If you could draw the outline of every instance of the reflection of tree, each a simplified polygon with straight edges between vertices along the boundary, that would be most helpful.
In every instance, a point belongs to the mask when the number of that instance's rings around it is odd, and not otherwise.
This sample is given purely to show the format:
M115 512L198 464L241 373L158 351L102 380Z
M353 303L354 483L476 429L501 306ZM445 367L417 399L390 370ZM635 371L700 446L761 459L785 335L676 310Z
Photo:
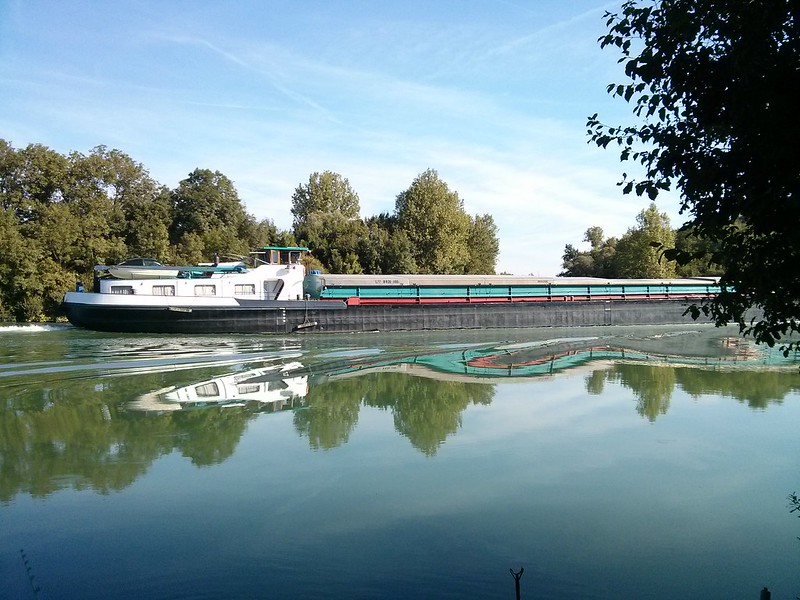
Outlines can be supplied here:
M178 436L175 446L186 456L191 458L193 465L204 466L221 463L233 454L252 414L237 408L224 408L213 407L204 409L171 413L172 424Z
M461 414L469 404L490 404L494 394L494 386L489 384L446 381L409 376L399 373L382 373L371 388L366 400L369 406L392 409L396 430L408 438L413 446L428 456L433 456L448 436L454 434L461 426Z
M78 489L90 488L104 493L126 487L145 471L153 459L171 450L171 438L165 434L168 430L168 419L160 418L148 421L120 418L120 413L115 408L90 400L76 402L57 402L40 411L24 411L0 410L0 500L6 501L22 490L34 496L44 496L60 488L69 486Z
M333 448L347 441L357 422L359 409L362 403L367 406L391 410L397 431L408 438L413 446L429 456L434 455L447 436L456 432L461 424L461 413L470 403L489 404L493 398L494 385L480 383L451 382L410 376L403 373L378 372L312 386L306 399L306 409L295 413L294 420L297 432L308 437L312 448Z
M310 387L306 400L306 408L294 413L294 424L298 433L308 437L310 446L315 449L331 449L347 442L351 433L357 424L359 410L366 383L362 378L354 378Z
M791 392L800 390L800 379L795 371L780 371L736 370L723 373L689 368L676 368L677 381L686 392L695 397L706 394L719 394L734 398L741 402L746 402L751 408L766 408L770 402L782 402L783 398Z
M673 367L626 364L617 364L614 368L614 379L637 394L637 413L646 418L651 422L655 421L657 416L665 414L669 407L671 397L675 384L675 371Z
M598 395L602 394L605 387L606 375L607 370L594 370L585 380L587 392L594 395Z
M599 370L593 371L592 375L586 378L586 387L588 392L594 394L602 393L605 381L618 383L632 390L637 397L636 412L653 423L659 415L666 414L669 407L672 392L675 385L675 368L668 366L658 366L642 364L618 363L604 371Z
M5 395L0 403L0 501L8 501L21 491L40 498L62 488L91 489L104 493L125 488L144 472L154 460L179 448L194 464L203 465L220 462L232 454L253 412L243 409L215 409L149 414L127 412L123 407L131 395L131 381L120 379L95 387L95 380L53 382L49 388L27 386L21 391ZM144 390L165 387L161 376L138 376L137 382Z
M617 382L630 389L638 396L636 412L652 421L668 410L673 389L676 384L688 394L695 397L707 394L714 394L732 397L741 402L746 402L752 408L766 408L770 402L780 402L789 393L800 389L800 380L794 371L733 370L724 371L687 367L627 363L617 364L606 370L597 370L585 379L586 390L591 394L601 394L606 381Z

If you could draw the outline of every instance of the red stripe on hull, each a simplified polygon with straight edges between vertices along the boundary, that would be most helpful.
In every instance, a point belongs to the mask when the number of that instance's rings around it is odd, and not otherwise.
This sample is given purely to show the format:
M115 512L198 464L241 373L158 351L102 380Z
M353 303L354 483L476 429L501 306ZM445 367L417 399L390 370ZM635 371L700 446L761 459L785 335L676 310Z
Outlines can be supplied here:
M596 296L581 295L563 296L537 297L506 297L484 298L467 297L461 298L373 298L353 297L347 298L346 303L350 306L384 306L391 305L402 306L406 305L477 304L485 304L547 302L584 302L588 301L601 302L607 301L676 300L694 301L704 299L711 296L700 294L689 295L681 294L642 294L636 295L617 296L610 295ZM342 301L338 299L322 299L322 301Z

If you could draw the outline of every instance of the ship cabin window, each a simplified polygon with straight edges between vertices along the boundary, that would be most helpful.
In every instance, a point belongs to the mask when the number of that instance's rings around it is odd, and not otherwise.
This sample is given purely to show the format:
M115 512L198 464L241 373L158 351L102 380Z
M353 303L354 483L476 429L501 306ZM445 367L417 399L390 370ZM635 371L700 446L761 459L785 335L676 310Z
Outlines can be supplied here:
M195 387L195 391L198 398L207 398L218 397L220 393L218 385L214 382L210 382L205 384Z
M253 394L257 393L261 391L261 384L237 384L237 390L240 395Z
M111 286L110 290L112 294L133 295L134 291L132 286Z
M255 284L235 284L235 295L255 295Z
M152 294L156 296L175 296L175 285L154 285L152 289Z
M256 264L283 265L300 264L303 255L308 252L308 248L304 247L272 247L268 246L260 248L259 251L251 253Z
M216 285L195 285L195 296L216 296Z

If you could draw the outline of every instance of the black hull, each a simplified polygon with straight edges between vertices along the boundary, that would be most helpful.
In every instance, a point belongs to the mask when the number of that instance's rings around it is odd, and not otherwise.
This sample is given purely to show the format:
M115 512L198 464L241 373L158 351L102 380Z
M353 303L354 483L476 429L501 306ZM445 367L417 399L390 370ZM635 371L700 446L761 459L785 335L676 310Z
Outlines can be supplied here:
M569 327L692 323L691 317L684 315L689 302L681 300L614 300L608 301L529 302L509 303L372 305L348 306L341 302L311 301L307 307L305 302L275 302L270 305L182 309L170 308L113 307L78 303L63 305L70 322L76 326L99 331L139 333L177 333L184 334L251 333L287 334L296 332L345 333L353 332L548 327Z

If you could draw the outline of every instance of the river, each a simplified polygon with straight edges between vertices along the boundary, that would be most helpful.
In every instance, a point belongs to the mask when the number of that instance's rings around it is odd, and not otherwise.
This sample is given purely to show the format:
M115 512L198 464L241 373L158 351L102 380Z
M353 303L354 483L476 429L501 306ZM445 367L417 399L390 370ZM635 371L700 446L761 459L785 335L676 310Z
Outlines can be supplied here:
M755 598L767 586L775 599L800 595L800 519L790 511L789 494L800 491L800 359L740 339L734 330L699 326L471 331L394 334L267 336L174 336L101 334L63 326L0 326L0 575L4 598L483 598L514 598L514 573L519 573L522 598Z

